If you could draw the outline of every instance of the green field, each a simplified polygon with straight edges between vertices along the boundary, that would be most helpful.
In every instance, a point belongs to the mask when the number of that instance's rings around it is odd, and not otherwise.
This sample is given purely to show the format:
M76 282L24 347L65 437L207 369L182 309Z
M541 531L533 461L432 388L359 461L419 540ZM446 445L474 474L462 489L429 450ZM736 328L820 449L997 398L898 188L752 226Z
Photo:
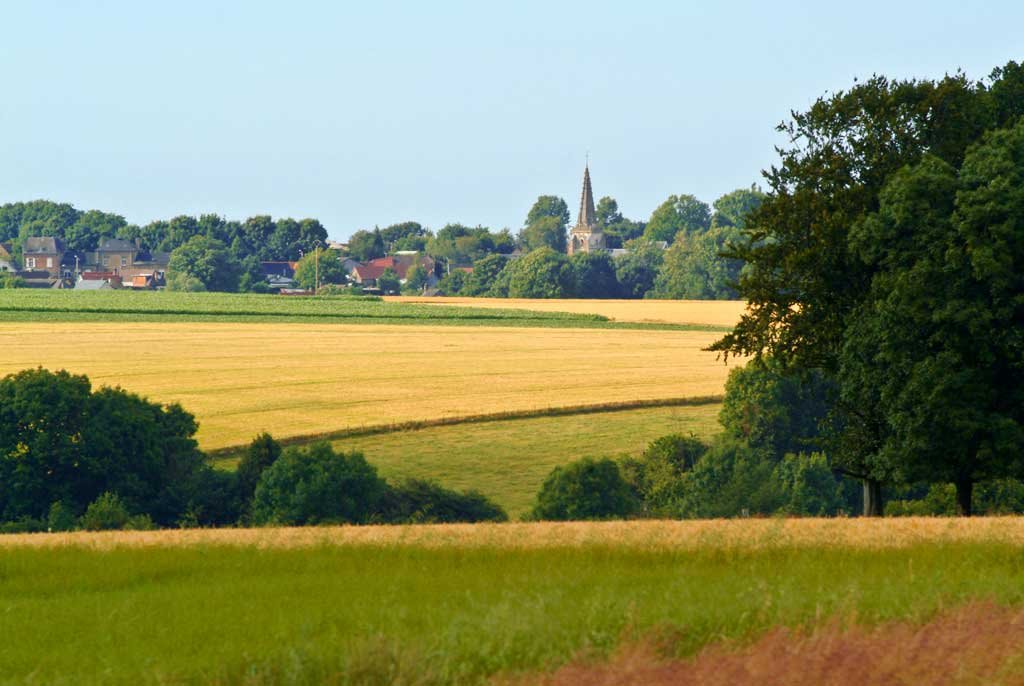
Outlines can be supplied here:
M680 324L657 322L612 321L601 315L582 312L562 312L536 311L518 308L469 307L383 301L377 298L344 296L288 297L278 295L166 292L137 292L122 290L78 292L72 290L0 289L0 321L21 322L172 321L274 322L281 321L362 324L368 323L473 326L559 327L608 329L699 330L723 331L727 328L710 324Z
M1019 547L1001 542L943 542L939 536L936 541L886 548L798 544L773 545L753 537L744 547L709 544L679 549L591 543L540 548L476 545L356 544L285 548L223 543L111 548L89 544L39 548L0 545L0 684L100 684L473 684L499 674L549 671L577 656L605 657L619 645L656 635L664 652L682 657L723 639L750 640L774 626L810 627L840 616L867 625L890 619L928 620L935 612L980 598L1013 605L1024 604L1024 568Z
M528 511L543 480L554 467L587 456L639 455L650 441L670 433L693 433L702 438L709 438L721 430L717 420L720 404L710 403L705 405L669 407L459 424L349 438L331 442L337 449L362 451L387 479L418 478L435 480L450 488L478 490L502 506L514 519ZM228 456L215 463L224 468L235 468L238 456Z

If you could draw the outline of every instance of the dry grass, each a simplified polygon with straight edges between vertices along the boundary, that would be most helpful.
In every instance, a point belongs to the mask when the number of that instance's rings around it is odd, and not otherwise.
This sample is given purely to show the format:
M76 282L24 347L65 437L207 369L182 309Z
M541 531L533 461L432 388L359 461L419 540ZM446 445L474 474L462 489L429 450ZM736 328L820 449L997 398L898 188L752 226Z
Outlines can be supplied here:
M706 325L718 327L731 327L737 323L746 306L744 301L635 300L525 299L442 297L428 298L409 296L386 297L386 301L467 306L477 308L519 309L550 312L564 312L602 315L616 321Z
M541 684L548 686L730 686L734 684L803 686L882 685L1024 684L1024 612L990 603L975 603L947 612L922 625L910 622L893 622L875 627L854 626L845 628L837 620L808 634L783 628L774 629L749 646L735 648L727 644L711 645L691 660L663 659L656 646L644 645L622 648L613 659L603 664L583 661L563 667L547 677L535 674L499 683L510 685Z
M743 550L756 551L798 548L861 550L901 549L924 544L994 543L1024 546L1024 517L988 517L982 518L811 519L778 519L533 523L308 527L248 529L170 530L143 532L80 532L61 534L29 534L0 536L0 547L59 547L74 546L98 549L129 547L173 547L203 545L229 545L274 548L363 545L440 549L449 548L496 548L512 550L612 548L629 551Z
M88 374L95 385L117 385L160 402L179 402L200 419L199 441L206 450L247 443L260 430L282 437L307 435L360 426L486 413L621 401L719 395L730 368L702 349L719 336L713 332L683 331L554 329L315 324L139 323L0 323L0 375L38 365Z

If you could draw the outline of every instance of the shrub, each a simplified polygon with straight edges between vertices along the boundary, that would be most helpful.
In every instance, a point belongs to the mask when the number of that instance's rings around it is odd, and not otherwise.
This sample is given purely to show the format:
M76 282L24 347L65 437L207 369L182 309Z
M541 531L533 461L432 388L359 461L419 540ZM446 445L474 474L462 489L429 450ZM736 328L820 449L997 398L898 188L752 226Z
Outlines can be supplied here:
M364 523L376 511L386 485L360 452L336 453L328 442L320 442L305 449L289 448L262 475L256 489L253 504L253 517L255 522L261 524L294 525L325 523Z
M45 532L47 528L46 522L32 517L23 517L16 520L0 523L0 534L12 534Z
M269 467L280 457L282 450L280 444L268 433L264 432L255 437L250 444L245 454L238 465L237 472L239 496L245 504L252 499L261 476L265 469Z
M117 530L125 528L130 519L130 515L127 509L116 493L105 492L89 505L81 519L82 528L90 531L111 530Z
M71 505L62 501L55 501L50 507L47 519L47 527L49 531L60 532L73 530L77 524L77 518Z
M629 485L623 478L617 463L610 459L585 458L579 461L555 468L546 479L537 495L537 502L530 516L534 520L582 520L626 517L637 511L639 504Z
M776 466L771 477L783 501L779 510L788 514L810 516L823 516L834 515L844 510L844 501L842 495L842 488L830 468L826 457L820 453L808 454L787 454Z
M665 516L671 516L679 511L679 501L685 486L685 473L691 470L709 448L695 437L672 434L657 439L650 444L641 456L638 466L638 489L644 502L644 511Z
M395 485L388 485L380 506L380 520L390 523L441 523L495 521L506 521L508 517L503 509L476 491L457 492L425 480L410 479Z

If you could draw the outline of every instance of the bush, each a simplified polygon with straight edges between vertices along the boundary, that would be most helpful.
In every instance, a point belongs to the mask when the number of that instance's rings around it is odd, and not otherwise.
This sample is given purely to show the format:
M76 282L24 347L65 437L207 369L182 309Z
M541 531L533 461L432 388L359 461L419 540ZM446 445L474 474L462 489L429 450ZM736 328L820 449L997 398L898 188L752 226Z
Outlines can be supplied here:
M387 488L380 505L379 520L389 523L445 523L462 522L505 521L509 518L503 509L476 491L457 492L425 480L410 479Z
M105 492L89 505L81 519L81 527L89 531L112 530L124 529L130 519L130 514L120 498L115 493Z
M336 453L328 442L320 442L305 449L289 448L262 475L256 489L253 504L253 519L258 524L295 525L326 523L365 523L376 510L385 490L385 483L360 452Z
M47 519L47 530L57 532L71 531L77 527L77 519L72 506L67 503L61 501L57 501L51 504Z
M257 485L264 470L271 466L280 457L282 450L280 444L268 433L264 432L255 437L250 444L246 453L241 460L236 471L238 482L239 496L244 503L249 503L254 495Z
M1024 513L1024 483L1015 479L1005 478L978 483L975 487L972 496L972 509L976 512L994 515ZM885 516L957 516L955 488L952 484L931 484L923 497L916 499L894 499L887 502L884 512Z
M625 478L632 486L636 494L643 502L642 509L644 513L662 516L678 516L681 507L680 502L686 486L685 473L691 470L709 448L695 437L672 434L657 439L650 444L638 460L626 459L620 465Z
M38 533L47 531L46 522L32 517L22 517L17 520L0 523L0 534Z
M806 516L829 516L838 514L845 509L842 488L830 468L826 457L820 453L808 454L787 454L776 466L772 475L772 479L783 501L779 509L782 513Z
M585 458L579 461L555 468L546 479L541 488L530 518L537 520L581 520L606 519L626 517L637 511L639 504L629 485L623 478L617 463L610 459Z

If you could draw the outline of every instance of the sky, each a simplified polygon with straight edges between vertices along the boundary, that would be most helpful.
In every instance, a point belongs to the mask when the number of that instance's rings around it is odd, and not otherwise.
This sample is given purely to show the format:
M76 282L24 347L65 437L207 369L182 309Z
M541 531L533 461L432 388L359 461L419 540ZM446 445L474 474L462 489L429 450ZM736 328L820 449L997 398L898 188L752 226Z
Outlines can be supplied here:
M343 239L356 230L414 219L435 230L450 222L518 230L537 195L565 197L575 218L585 157L589 154L595 196L613 195L627 218L644 219L671 194L691 193L706 201L761 180L761 172L775 161L776 124L818 97L876 73L898 78L937 78L960 69L977 79L1010 60L1024 61L1024 3L1007 1L851 2L532 2L259 2L101 2L0 0L0 203L44 198L117 213L138 224L182 214L216 213L235 220L259 214L320 218L332 238Z

